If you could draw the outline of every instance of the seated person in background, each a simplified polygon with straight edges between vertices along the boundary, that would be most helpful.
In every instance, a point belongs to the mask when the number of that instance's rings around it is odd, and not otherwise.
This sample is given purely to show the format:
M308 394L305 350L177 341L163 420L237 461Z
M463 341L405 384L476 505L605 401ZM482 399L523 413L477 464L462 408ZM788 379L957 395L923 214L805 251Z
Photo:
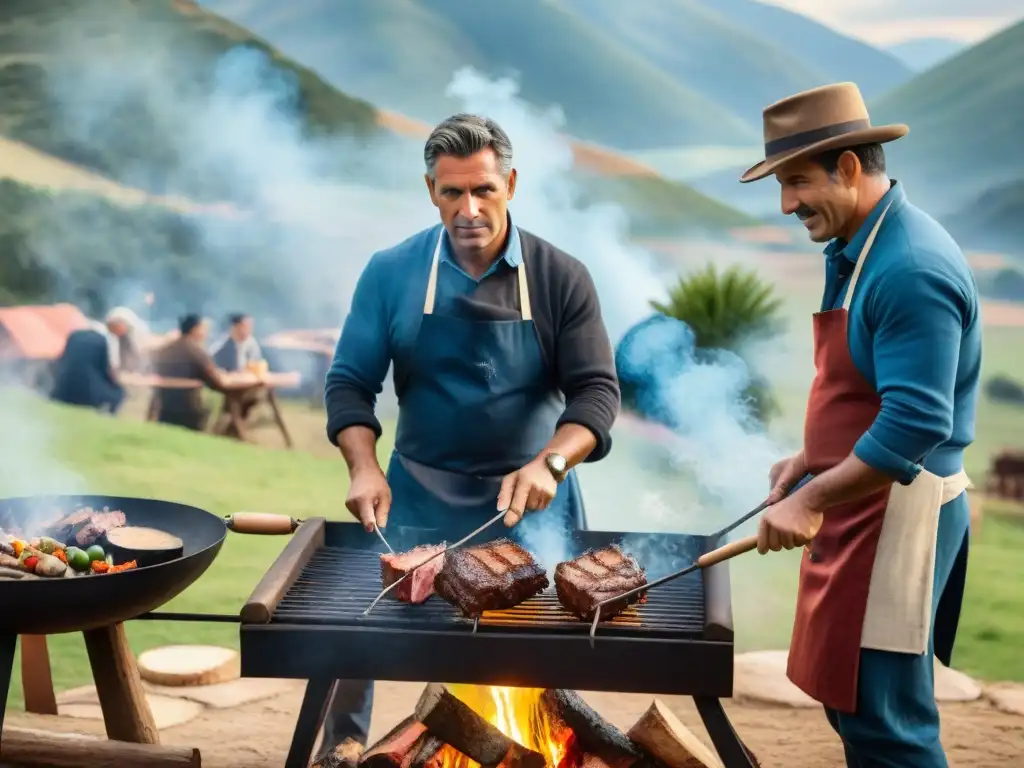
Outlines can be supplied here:
M142 369L142 355L138 341L149 333L146 325L136 313L127 307L116 307L108 312L103 322L90 321L90 330L100 334L106 339L109 349L110 366L115 372L124 371L137 371Z
M228 335L213 346L211 353L214 361L218 368L231 372L247 370L250 363L263 360L262 351L253 333L254 324L252 317L241 313L229 315L228 322L229 326Z
M180 336L153 354L153 370L156 375L167 378L200 380L209 388L222 393L227 389L224 378L205 349L205 344L210 322L196 314L189 314L182 318L179 324ZM209 413L202 403L202 389L162 387L157 390L160 400L159 421L199 431L204 429Z
M55 365L54 385L50 395L53 400L73 405L91 407L116 413L124 402L125 392L117 377L121 362L121 340L127 338L132 329L131 321L135 313L126 314L116 310L108 314L105 324L94 324L88 328L72 332L67 339L64 351Z

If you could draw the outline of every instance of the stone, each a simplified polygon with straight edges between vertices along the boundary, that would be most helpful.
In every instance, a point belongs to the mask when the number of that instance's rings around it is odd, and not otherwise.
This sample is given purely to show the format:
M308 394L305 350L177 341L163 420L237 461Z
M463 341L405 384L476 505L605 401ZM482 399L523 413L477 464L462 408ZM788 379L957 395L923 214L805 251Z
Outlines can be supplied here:
M966 674L944 666L939 661L935 659L935 699L939 702L969 702L978 700L982 694L982 689L980 685Z
M997 683L984 688L984 695L999 711L1013 715L1024 716L1024 684L1014 683Z
M203 703L146 692L146 699L154 718L158 731L184 724L198 717L206 708ZM57 695L58 711L59 716L90 720L104 720L95 686L86 686L65 691Z
M298 687L304 687L304 681L262 678L240 678L228 682L211 685L177 687L179 686L161 686L148 683L144 683L145 690L159 695L190 700L214 709L227 709L275 697Z
M798 708L816 708L821 706L789 681L786 675L788 651L758 651L736 655L734 666L734 697L738 700L745 700Z

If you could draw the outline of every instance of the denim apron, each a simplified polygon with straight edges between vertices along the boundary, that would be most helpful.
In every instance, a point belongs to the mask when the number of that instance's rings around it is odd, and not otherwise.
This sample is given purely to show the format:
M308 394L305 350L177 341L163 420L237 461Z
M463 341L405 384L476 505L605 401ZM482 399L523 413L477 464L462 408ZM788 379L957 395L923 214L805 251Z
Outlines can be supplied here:
M411 354L410 373L399 395L399 418L395 447L387 472L392 498L388 527L419 528L438 532L420 537L425 541L461 538L496 515L498 490L505 475L518 469L539 455L554 434L563 404L546 363L534 326L524 259L519 259L518 274L521 320L481 322L434 314L439 264L445 231L442 226L433 252L420 329ZM328 715L320 756L348 738L366 744L373 698L373 681L339 681ZM505 536L518 540L534 530L585 528L585 515L576 473L570 470L546 511L529 513L511 530L499 523L479 536L479 541ZM480 466L499 468L494 474L479 473Z

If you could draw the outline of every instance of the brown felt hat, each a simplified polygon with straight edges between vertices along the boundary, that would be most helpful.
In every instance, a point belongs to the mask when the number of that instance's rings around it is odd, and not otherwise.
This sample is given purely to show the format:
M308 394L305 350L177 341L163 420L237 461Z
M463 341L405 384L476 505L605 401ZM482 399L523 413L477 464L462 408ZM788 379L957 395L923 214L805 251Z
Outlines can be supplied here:
M765 158L745 172L739 180L745 183L765 178L786 162L828 150L868 143L885 143L904 137L909 131L908 126L901 124L873 127L863 98L856 84L845 82L812 89L783 99L765 108L763 114Z

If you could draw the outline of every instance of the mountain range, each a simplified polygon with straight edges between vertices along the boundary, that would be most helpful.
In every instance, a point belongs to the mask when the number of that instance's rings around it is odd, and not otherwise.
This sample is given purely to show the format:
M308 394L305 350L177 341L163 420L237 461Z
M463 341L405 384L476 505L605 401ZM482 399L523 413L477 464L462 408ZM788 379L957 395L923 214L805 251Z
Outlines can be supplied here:
M273 0L205 0L204 6L247 27L289 55L298 57L335 85L377 104L434 123L459 106L443 94L454 72L467 64L489 76L515 75L524 99L541 107L557 104L564 112L568 133L627 151L693 144L747 146L759 144L761 109L770 102L800 90L838 80L857 79L870 97L908 80L913 73L895 57L787 10L749 0L522 0L488 3L485 20L477 13L466 13L466 0L337 0L283 5Z
M960 52L967 46L961 41L944 38L928 37L924 38L915 38L887 46L886 50L902 61L914 72L921 72L931 68Z

